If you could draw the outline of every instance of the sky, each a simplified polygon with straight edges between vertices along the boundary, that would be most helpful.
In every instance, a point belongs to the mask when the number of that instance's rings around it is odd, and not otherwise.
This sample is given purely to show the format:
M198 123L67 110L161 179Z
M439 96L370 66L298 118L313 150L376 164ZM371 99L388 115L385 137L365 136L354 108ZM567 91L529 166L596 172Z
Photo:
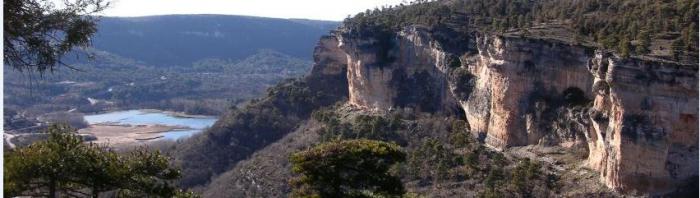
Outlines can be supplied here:
M408 0L111 0L112 7L102 13L106 16L140 16L174 14L219 14L256 16L278 18L299 18L323 20L341 21L349 15L354 15L367 9L371 9L385 5L397 5Z

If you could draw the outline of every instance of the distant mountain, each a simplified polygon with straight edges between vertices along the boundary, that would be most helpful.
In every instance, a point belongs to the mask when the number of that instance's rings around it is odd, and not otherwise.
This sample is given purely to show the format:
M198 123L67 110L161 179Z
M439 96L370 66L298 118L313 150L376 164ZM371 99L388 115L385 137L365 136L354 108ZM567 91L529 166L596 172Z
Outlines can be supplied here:
M131 17L108 17L102 18L99 24L98 31L93 39L93 46L98 49L112 53L123 57L141 61L154 66L190 65L199 60L212 58L221 59L242 59L254 54L260 49L269 49L302 59L310 60L317 38L338 26L339 22L298 19L281 19L243 16L221 15L165 15L163 16Z
M45 113L75 109L80 112L97 112L109 109L154 108L181 111L194 114L219 114L231 106L262 95L266 89L284 79L303 76L312 65L311 56L319 37L338 26L339 22L298 19L281 19L241 16L219 15L169 15L165 16L130 17L105 17L100 20L98 30L92 41L93 47L64 57L64 61L81 70L76 71L63 68L32 82L31 78L6 66L4 86L4 107L26 116L28 121ZM84 52L93 55L94 59L74 59ZM103 104L89 104L87 97L106 102Z

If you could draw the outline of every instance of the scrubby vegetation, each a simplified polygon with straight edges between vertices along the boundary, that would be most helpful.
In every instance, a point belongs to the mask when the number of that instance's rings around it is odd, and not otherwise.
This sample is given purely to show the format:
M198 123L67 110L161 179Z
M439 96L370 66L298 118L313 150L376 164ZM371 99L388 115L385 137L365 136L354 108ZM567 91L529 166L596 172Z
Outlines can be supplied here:
M410 179L420 180L428 183L445 181L450 179L449 169L453 168L457 165L464 162L462 158L458 158L456 154L449 150L443 143L436 139L430 138L426 138L414 151L410 153L408 163L406 166L406 173L413 177Z
M329 142L341 140L370 139L394 142L401 146L406 152L406 161L397 164L393 171L397 172L409 192L419 193L429 191L433 194L443 190L456 192L471 193L485 197L522 196L531 197L553 196L557 194L558 179L551 173L544 170L546 166L539 162L527 159L509 158L498 152L484 147L470 134L466 121L452 117L426 114L417 114L409 108L398 109L388 114L366 114L359 111L349 110L347 106L340 105L332 108L327 108L313 112L313 118L322 123L322 128L318 131L322 142ZM449 187L453 183L459 183L460 189Z
M253 100L243 108L232 110L219 119L209 130L197 135L178 145L174 153L176 164L183 166L184 177L180 180L180 184L187 187L206 184L211 177L228 169L232 165L248 156L259 149L281 138L295 128L301 121L309 118L314 109L333 104L346 97L347 91L336 91L332 90L335 86L342 85L345 78L333 84L309 84L308 81L323 82L330 79L308 77L304 79L294 79L285 81L274 87L269 89L266 97L257 100Z
M380 116L360 115L354 118L353 122L349 123L344 121L332 108L328 108L313 112L312 117L317 120L323 122L324 126L319 133L320 133L322 141L326 141L346 139L355 139L364 138L387 141L400 141L400 140L396 131L402 127L400 118L396 117L388 118L388 119Z

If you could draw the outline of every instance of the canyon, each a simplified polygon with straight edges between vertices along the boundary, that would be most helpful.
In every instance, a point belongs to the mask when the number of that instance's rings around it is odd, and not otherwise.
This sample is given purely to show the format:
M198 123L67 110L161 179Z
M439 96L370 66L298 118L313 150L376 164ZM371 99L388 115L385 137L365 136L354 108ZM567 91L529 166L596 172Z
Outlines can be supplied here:
M655 1L651 0L542 1L486 0L414 0L374 7L346 17L340 22L206 14L129 17L81 17L82 8L63 10L41 2L13 0L9 5L11 21L5 51L12 52L6 64L5 99L6 182L7 196L73 196L256 197L698 197L699 160L698 93L698 0ZM37 95L22 90L34 87L32 74L35 69L42 77L37 84ZM58 65L92 71L55 70ZM318 4L301 6L311 14ZM183 112L177 115L146 108ZM64 41L51 35L67 33ZM202 116L182 118L182 114L218 116ZM77 58L85 52L91 61ZM60 45L33 45L56 42ZM43 71L52 71L45 80ZM26 26L41 20L39 26Z
M562 197L680 196L697 194L698 163L698 80L697 45L692 35L696 22L683 16L695 16L695 2L611 1L516 1L451 1L431 1L365 11L343 21L342 25L321 38L314 49L312 71L302 78L284 81L269 89L266 96L230 111L208 130L175 147L176 164L184 168L180 186L195 189L212 198L233 195L283 197L292 191L289 155L329 141L365 138L397 143L410 157L396 168L408 193L433 197L509 196ZM538 178L528 181L519 180L523 169L540 172ZM652 8L665 6L685 15L662 15ZM659 29L670 17L682 24ZM535 167L530 167L530 160L536 160ZM632 12L656 17L643 17Z
M349 104L370 111L388 111L401 107L412 107L425 112L447 112L462 111L472 134L488 146L497 150L526 145L559 146L565 147L586 146L588 150L587 166L599 173L601 182L610 188L624 193L662 194L673 190L678 184L698 175L698 91L697 64L683 63L640 56L626 57L585 44L565 40L514 34L458 34L415 26L409 26L391 37L389 47L379 39L342 29L325 38L323 44L335 39L338 44L335 48L327 46L316 54L334 54L336 65L347 65Z

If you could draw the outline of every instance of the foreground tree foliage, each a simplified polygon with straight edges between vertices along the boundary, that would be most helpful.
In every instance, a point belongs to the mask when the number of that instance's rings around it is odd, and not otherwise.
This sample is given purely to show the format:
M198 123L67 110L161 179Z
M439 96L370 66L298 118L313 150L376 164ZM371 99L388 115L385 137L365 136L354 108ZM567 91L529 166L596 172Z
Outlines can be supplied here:
M293 154L290 159L293 165L292 171L301 175L289 181L295 187L291 195L295 197L387 197L404 195L405 191L399 177L390 174L389 169L396 163L405 161L406 156L396 144L379 141L363 139L356 140L334 141L322 144L304 151Z
M97 31L96 26L97 18L92 15L104 10L110 4L102 0L71 0L59 1L37 0L4 0L3 4L4 8L4 34L3 38L4 62L12 67L21 71L34 71L43 72L47 70L53 70L55 65L61 65L71 67L62 62L61 58L77 47L86 47L90 45L90 37ZM62 6L56 6L53 2L63 2Z
M108 193L120 197L194 197L194 194L180 191L172 184L172 180L179 178L180 171L169 166L168 158L157 152L151 152L142 148L123 155L105 147L90 143L84 143L81 136L75 134L75 130L67 125L51 125L48 130L49 136L46 141L38 142L26 147L10 151L5 153L4 170L4 184L5 196L74 197L97 197L101 194Z

